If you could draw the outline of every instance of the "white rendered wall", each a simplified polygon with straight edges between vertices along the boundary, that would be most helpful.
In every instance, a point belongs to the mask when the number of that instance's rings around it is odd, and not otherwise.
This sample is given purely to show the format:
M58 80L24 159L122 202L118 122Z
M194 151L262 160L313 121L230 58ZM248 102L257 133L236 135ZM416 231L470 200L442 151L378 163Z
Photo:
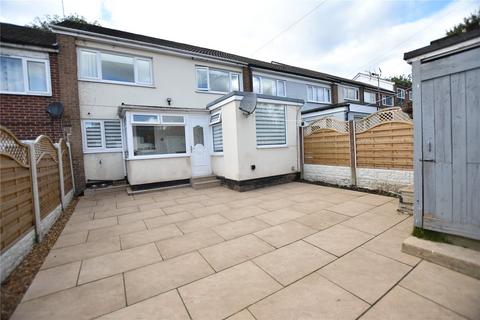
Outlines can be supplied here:
M191 178L191 164L189 155L184 157L150 159L128 160L127 164L128 180L131 185L143 184L160 182L176 180L189 179Z

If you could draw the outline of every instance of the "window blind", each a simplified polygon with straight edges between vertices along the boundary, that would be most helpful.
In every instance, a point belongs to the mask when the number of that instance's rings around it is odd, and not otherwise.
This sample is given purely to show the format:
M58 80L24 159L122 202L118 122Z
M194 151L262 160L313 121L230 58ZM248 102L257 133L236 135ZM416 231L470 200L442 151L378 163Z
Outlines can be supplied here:
M122 143L121 126L120 121L112 120L113 121L107 120L104 121L105 138L106 148L122 148Z
M213 126L212 126L213 146L214 153L215 152L223 152L223 134L222 125L223 124L219 123Z
M87 148L102 148L102 139L101 122L97 121L88 121L86 122L85 123L85 130L86 142Z
M256 109L255 113L256 127L256 136L257 146L282 145L286 145L286 123L285 106L281 106L268 104L259 104Z

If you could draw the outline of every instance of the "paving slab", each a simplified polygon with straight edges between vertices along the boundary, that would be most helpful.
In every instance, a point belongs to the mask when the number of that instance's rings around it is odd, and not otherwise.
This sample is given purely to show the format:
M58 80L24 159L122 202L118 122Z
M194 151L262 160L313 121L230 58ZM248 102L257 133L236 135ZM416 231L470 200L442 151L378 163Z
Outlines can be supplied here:
M230 222L230 221L221 215L215 214L203 217L197 218L190 220L183 221L176 223L179 228L185 233L189 233L212 227L218 225L225 223Z
M163 211L167 214L171 214L183 212L188 211L199 208L203 207L203 205L197 202L195 203L189 203L178 205L173 206L164 208Z
M369 194L356 198L356 201L372 205L377 206L384 204L393 200L397 200L398 202L398 199L391 197L373 194Z
M324 278L316 272L255 304L248 308L257 320L296 320L300 319L305 320L334 319L355 319L370 306L369 305L343 289Z
M192 219L194 218L192 214L187 212L180 212L173 214L164 216L160 216L155 218L149 218L144 220L144 222L148 229L153 229L159 227L186 220Z
M101 228L113 226L117 224L117 218L115 217L112 217L108 218L91 220L77 223L67 223L62 233L63 234L73 233L75 232L91 230Z
M384 215L367 212L344 222L342 224L347 226L370 234L377 235L385 231L408 217L407 215L397 213L390 215Z
M71 319L86 320L110 313L119 309L125 307L125 295L122 274L87 284L21 303L17 308L11 318L11 320L22 320L26 319L45 320L60 320Z
M140 320L160 319L171 320L189 320L190 318L176 290L171 291L119 310L101 317L97 320L133 320L131 319Z
M363 320L383 320L387 319L392 320L429 320L459 320L466 319L437 304L414 293L401 287L397 286L391 291L360 318Z
M307 226L317 230L322 230L344 221L351 218L350 217L332 212L327 210L320 210L320 211L300 217L296 221L301 223Z
M127 234L120 236L121 245L122 249L127 249L146 244L153 242L175 237L183 235L176 225L172 224L161 227Z
M24 296L22 301L25 301L40 297L49 294L76 286L78 276L80 268L81 261L75 262L44 270L40 270L36 275L33 281Z
M411 270L410 266L404 264L358 247L358 249L340 258L323 268L319 271L322 275L340 286L371 304L378 300L384 294L390 289L404 276Z
M162 260L162 259L154 243L116 252L88 259L83 261L79 276L78 283L81 284L103 278L110 276L143 266L157 262Z
M267 274L251 262L247 262L225 270L180 288L179 289L180 294L193 320L212 320L223 319L240 311L251 304L280 289L281 285L276 282Z
M259 231L270 227L270 225L254 217L250 217L252 218L248 218L227 223L217 226L215 226L212 228L214 231L225 239L228 240Z
M61 234L55 243L53 247L53 249L57 249L59 248L66 247L83 243L85 243L87 239L88 233L88 231L79 231L81 232L70 233L64 234L66 235Z
M152 218L160 216L164 216L165 214L162 209L158 208L156 209L152 209L143 211L139 211L132 213L119 216L118 217L118 221L120 225L131 223L150 218Z
M336 257L303 241L298 241L283 247L274 251L253 259L254 263L259 266L284 286L288 285L297 280L322 267L337 258Z
M262 214L257 216L257 218L271 225L276 225L295 219L305 216L305 214L298 212L291 208L283 208L285 209L280 209L268 212L269 213Z
M268 212L264 209L260 208L256 206L246 206L240 208L232 209L226 212L222 213L223 216L232 221L240 220L243 219L259 215Z
M214 214L223 213L228 211L231 210L229 207L224 204L214 204L214 205L203 207L197 208L189 211L192 215L198 218L198 217L202 217Z
M199 250L202 255L217 272L250 259L274 250L274 248L265 242L253 235L247 235Z
M119 209L117 209L103 210L95 208L95 214L94 219L100 219L109 217L113 217L131 213L136 212L140 209L134 206L125 208Z
M317 231L313 229L294 221L291 221L256 232L255 235L261 238L261 239L278 248L301 239L316 232Z
M263 198L261 202L256 205L261 208L269 211L281 209L290 207L296 205L296 202L287 199L279 198L276 195L275 199L264 201Z
M480 319L480 280L465 275L426 261L422 261L408 276L403 279L400 285L422 296L462 315L471 319Z
M337 256L341 256L361 245L371 239L374 235L369 234L340 225L336 225L332 227L305 238L305 241Z
M349 201L343 202L335 206L328 208L328 210L345 215L353 217L365 212L375 207L374 205L367 204L358 202L355 200L351 200ZM330 201L333 199L335 199L335 197L329 197L326 201Z
M202 257L198 252L193 252L185 255L147 266L134 270L125 273L125 282L127 299L128 305L133 304L156 295L179 287L205 277L214 273L214 271Z
M89 236L88 234L87 242L94 241L98 241L99 239L117 237L121 235L141 231L147 229L143 221L137 221L131 223L119 225L119 224L109 227L101 228L89 231Z
M247 310L244 310L232 316L227 318L226 320L256 320L251 313Z
M99 241L81 244L57 249L53 249L50 251L41 268L44 269L68 263L102 255L121 250L119 238L110 238L108 239L103 239Z
M209 229L205 229L200 231L194 232L181 236L169 239L158 241L156 243L163 257L167 259L216 244L225 241L220 236L213 231Z
M316 201L311 201L303 203L297 203L294 208L298 211L307 214L315 213L320 212L331 207L335 206L336 205L329 202L320 200L314 200Z

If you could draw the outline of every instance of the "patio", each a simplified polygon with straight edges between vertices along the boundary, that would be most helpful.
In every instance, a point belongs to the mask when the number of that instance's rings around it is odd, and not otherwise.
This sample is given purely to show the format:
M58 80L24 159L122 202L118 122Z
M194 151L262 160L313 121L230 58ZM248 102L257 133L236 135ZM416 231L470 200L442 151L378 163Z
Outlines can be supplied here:
M401 252L401 242L409 236L412 228L412 217L396 213L398 199L353 191L299 183L291 183L242 193L222 187L202 190L184 188L132 196L128 196L124 190L97 193L80 199L76 210L11 319L23 319L230 319L480 319L480 281L419 259Z

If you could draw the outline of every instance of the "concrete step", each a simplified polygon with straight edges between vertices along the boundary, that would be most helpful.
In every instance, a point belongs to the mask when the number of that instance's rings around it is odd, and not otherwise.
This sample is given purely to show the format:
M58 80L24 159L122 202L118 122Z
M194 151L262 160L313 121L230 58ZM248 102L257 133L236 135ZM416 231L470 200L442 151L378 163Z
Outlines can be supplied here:
M195 189L202 189L220 186L222 181L218 180L215 176L210 176L208 177L192 178L191 181L191 186Z

